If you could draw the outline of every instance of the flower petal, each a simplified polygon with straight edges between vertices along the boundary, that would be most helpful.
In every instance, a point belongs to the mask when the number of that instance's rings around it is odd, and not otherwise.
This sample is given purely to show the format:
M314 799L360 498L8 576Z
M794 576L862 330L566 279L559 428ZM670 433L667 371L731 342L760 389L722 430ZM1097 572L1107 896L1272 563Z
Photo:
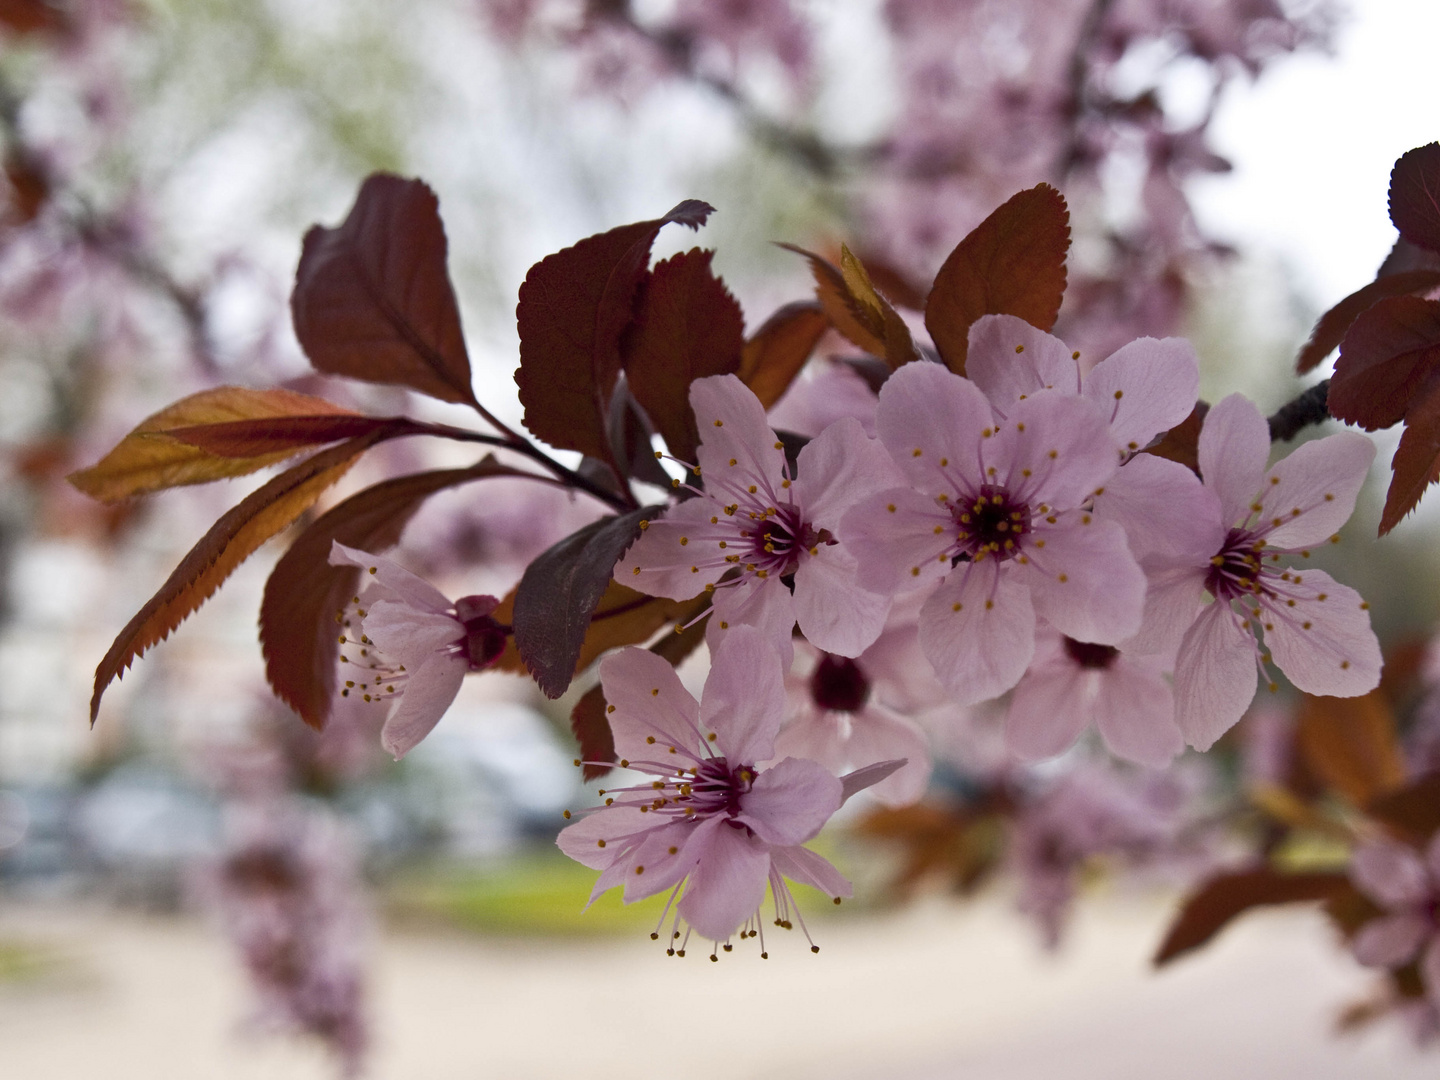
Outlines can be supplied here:
M592 869L604 869L626 850L635 846L657 823L653 815L642 814L637 807L615 806L590 813L560 831L556 843L565 855Z
M1269 470L1260 494L1262 534L1272 547L1291 550L1324 541L1341 527L1352 513L1356 498L1377 452L1371 440L1357 432L1345 431L1303 444Z
M389 600L378 600L370 605L363 620L363 631L386 657L414 669L435 653L466 638L466 628L455 616L418 609L407 603Z
M699 714L702 727L714 732L718 748L732 766L749 765L774 758L774 740L787 707L781 660L772 640L762 632L750 627L740 626L731 630L713 651L711 668L703 690Z
M1200 563L1220 550L1227 531L1221 520L1219 499L1192 471L1181 464L1146 453L1133 456L1105 484L1093 503L1096 517L1117 522L1125 529L1131 553L1139 560L1153 553L1188 556Z
M399 700L390 713L381 732L381 746L399 760L430 733L453 702L461 687L469 663L463 656L435 654L412 672Z
M1205 593L1204 584L1208 563L1198 565L1183 559L1149 557L1142 565L1149 579L1141 625L1136 635L1122 644L1124 651L1148 655L1168 656L1173 654L1201 611Z
M726 940L757 911L764 897L770 866L769 846L743 829L729 828L717 817L719 824L707 837L678 906L678 913L701 937L716 941Z
M881 490L903 484L904 480L882 443L867 436L858 420L847 416L834 422L801 449L797 458L797 476L791 489L806 521L816 527L836 532L843 514L860 499Z
M1364 924L1356 934L1352 946L1356 959L1366 967L1397 968L1412 960L1430 932L1429 922L1416 912L1375 918Z
M889 593L921 587L931 587L950 571L950 559L944 556L954 542L954 520L949 511L930 498L909 488L887 489L861 501L842 518L840 540L857 559L857 584L876 593Z
M959 566L922 607L920 615L920 643L941 681L955 695L958 704L971 704L998 696L1015 685L1027 668L1034 649L1035 617L1029 590L991 560Z
M688 500L669 509L664 515L651 520L618 562L614 570L615 578L623 584L648 595L683 601L696 596L730 569L717 545L722 539L733 545L739 530L723 516L723 508L717 500L702 497ZM711 524L711 517L719 518L719 524Z
M1032 667L1018 683L1012 696L1005 727L1005 743L1010 753L1021 760L1032 761L1053 757L1069 749L1093 719L1091 674L1062 658L1054 662Z
M792 635L796 620L794 597L779 578L747 574L734 583L717 589L713 596L711 613L706 626L706 639L712 655L733 629L747 625L762 632L770 639L783 667L788 669L793 659Z
M1174 696L1170 686L1157 671L1148 670L1122 653L1101 676L1093 707L1097 728L1107 747L1117 756L1139 764L1157 768L1166 765L1184 749L1185 741L1175 720Z
M874 763L854 770L840 777L842 789L842 801L847 801L856 794L879 784L908 764L905 759L892 759Z
M924 793L931 773L931 761L928 741L923 731L912 720L870 705L853 714L850 737L846 744L848 762L857 768L897 760L906 762L890 775L874 782L869 789L874 797L886 805L899 806L911 804Z
M645 648L628 647L604 658L600 665L600 678L609 711L608 718L618 759L638 761L655 760L672 746L682 748L692 755L704 755L699 727L699 705L683 685L671 664Z
M1025 548L1028 561L1015 571L1029 589L1036 611L1062 633L1081 641L1116 644L1136 633L1141 626L1146 592L1146 577L1127 548L1124 529L1113 521L1098 520L1085 511L1072 511L1059 517L1056 525L1037 528L1034 541Z
M1080 394L1080 380L1078 366L1071 350L1059 339L1012 315L992 314L983 316L971 324L965 374L982 390L1002 416L1007 415L1018 401L1048 387L1064 394Z
M846 657L856 657L873 643L883 629L891 604L891 597L860 588L856 582L857 566L855 557L840 544L820 547L816 556L803 555L794 576L794 616L807 640L822 650Z
M1198 459L1204 483L1220 498L1223 525L1228 527L1237 524L1249 515L1251 504L1260 491L1270 450L1268 425L1256 406L1240 394L1232 394L1211 408L1204 420L1198 444Z
M368 584L384 589L392 598L419 609L438 613L449 611L452 606L450 600L429 583L388 558L345 546L334 540L328 560L332 566L353 566L362 569L361 586Z
M626 903L634 902L674 886L692 870L706 846L699 833L718 818L697 824L691 821L673 821L669 824L651 828L626 859L628 865L624 881L624 898Z
M1079 506L1116 473L1120 462L1118 450L1102 414L1090 401L1077 397L1065 397L1053 391L1044 391L1017 404L1001 429L997 441L1004 450L987 457L1006 481L1011 494L1029 504L1033 512L1041 503L1060 510Z
M758 775L749 791L740 796L740 810L735 819L751 827L764 842L777 845L791 845L803 843L816 835L842 803L842 788L839 780L816 762L797 758L787 758Z
M1190 342L1180 338L1158 339L1147 337L1130 342L1102 361L1084 377L1083 394L1102 408L1110 419L1111 431L1121 446L1132 452L1145 447L1156 435L1177 425L1186 419L1194 408L1199 390L1198 359Z
M1362 845L1352 856L1350 877L1360 891L1385 908L1396 909L1421 906L1431 900L1432 884L1424 864L1418 854L1408 846L1388 840L1379 840Z
M891 375L882 388L877 409L877 429L880 439L911 484L926 494L954 493L956 475L972 487L984 483L975 450L984 430L993 430L996 423L989 401L975 384L950 372L938 363L914 363L905 365Z
M854 894L851 883L827 860L815 852L800 846L777 847L771 850L771 859L775 869L789 879L816 889L832 897L848 898Z
M1338 583L1322 571L1310 570L1293 574L1282 594L1262 600L1266 644L1274 656L1275 662L1297 688L1309 694L1349 697L1366 693L1378 686L1382 661L1379 645L1370 623L1367 605L1356 591Z
M766 419L763 406L751 391L734 375L719 375L698 379L690 384L689 397L701 440L697 455L708 494L717 500L728 501L726 493L742 494L752 482L766 493L766 501L775 502L774 489L780 485L785 461L783 449Z
M1199 750L1207 750L1220 736L1237 722L1254 697L1258 676L1255 642L1249 631L1225 602L1215 602L1205 608L1182 639L1176 666L1174 690L1177 724L1189 744Z

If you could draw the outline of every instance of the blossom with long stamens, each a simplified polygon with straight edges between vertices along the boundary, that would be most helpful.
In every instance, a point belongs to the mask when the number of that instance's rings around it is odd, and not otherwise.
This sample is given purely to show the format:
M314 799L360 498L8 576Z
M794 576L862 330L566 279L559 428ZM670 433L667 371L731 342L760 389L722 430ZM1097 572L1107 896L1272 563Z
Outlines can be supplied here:
M912 363L895 372L882 389L876 420L881 440L912 486L886 489L861 501L842 521L841 536L860 560L859 583L875 590L890 592L942 582L920 610L921 643L938 676L964 705L994 697L1014 686L1032 660L1036 613L1075 640L1115 645L1139 629L1146 579L1129 551L1123 527L1091 515L1089 501L1120 465L1107 419L1090 401L1044 389L1017 402L1002 423L977 385L936 364Z
M890 600L856 583L854 558L836 536L842 515L862 496L898 482L886 453L852 417L834 422L800 451L794 476L790 475L782 444L768 425L759 399L732 374L695 380L689 398L702 435L697 454L704 490L642 526L642 534L616 565L616 579L644 593L683 601L710 590L713 597L706 638L713 647L731 626L756 625L768 631L784 655L790 655L792 630L797 622L809 641L837 655L856 656L881 633Z
M352 599L352 605L339 613L343 697L386 706L389 710L381 735L382 746L398 760L433 730L458 693L465 674L491 666L503 651L508 630L491 617L499 602L494 596L468 596L452 602L433 586L386 558L335 543L330 554L330 564L359 567L363 573L361 590Z
M1122 758L1149 766L1163 766L1184 749L1184 740L1175 722L1173 694L1162 673L1165 668L1159 657L1123 652L1111 645L1084 643L1046 629L1037 636L1036 657L1014 691L1007 716L1006 743L1011 752L1026 761L1050 757L1066 751L1092 723L1111 752Z
M838 901L852 892L849 883L827 860L800 845L812 838L851 794L883 779L904 761L885 762L838 779L816 762L789 757L763 770L756 763L770 760L786 703L781 662L768 635L754 627L736 627L718 646L699 702L683 687L671 664L647 650L631 647L605 658L600 668L608 715L621 765L656 779L602 793L607 801L560 832L557 842L564 853L601 873L590 900L623 883L626 902L673 889L655 938L674 909L669 952L683 956L690 931L681 932L680 922L729 951L731 937L760 937L760 909L768 881L775 906L775 924L788 928L796 911L785 878L813 886Z
M1141 338L1127 344L1087 371L1082 370L1079 355L1057 338L1012 315L984 315L971 326L965 373L986 395L1000 417L1007 417L1018 402L1044 389L1091 400L1107 417L1121 454L1128 457L1146 446L1156 435L1181 423L1195 407L1199 388L1198 361L1192 345L1182 338Z
M1336 530L1348 519L1375 453L1373 444L1359 433L1344 431L1306 443L1268 469L1270 438L1267 423L1255 405L1236 393L1220 402L1207 413L1198 444L1203 491L1175 490L1184 503L1188 528L1172 537L1172 548L1145 556L1149 585L1142 631L1127 648L1166 653L1178 648L1175 676L1176 719L1188 743L1203 751L1239 720L1255 694L1257 675L1271 658L1297 688L1312 695L1359 696L1377 687L1382 660L1364 600L1320 570L1293 568L1281 562L1286 555L1306 559L1315 545L1339 540ZM1268 653L1258 644L1262 631Z

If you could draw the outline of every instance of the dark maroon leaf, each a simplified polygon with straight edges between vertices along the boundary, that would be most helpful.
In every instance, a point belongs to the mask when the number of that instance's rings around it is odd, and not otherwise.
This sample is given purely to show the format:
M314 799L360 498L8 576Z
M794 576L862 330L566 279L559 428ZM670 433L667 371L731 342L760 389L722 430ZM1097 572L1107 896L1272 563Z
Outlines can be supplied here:
M1368 806L1368 813L1417 845L1424 846L1440 827L1440 770L1423 775L1400 790L1381 796Z
M1392 477L1379 528L1379 536L1388 533L1416 506L1428 486L1440 480L1440 374L1432 374L1423 391L1413 397L1406 411L1404 431L1391 463Z
M532 561L522 576L516 592L513 618L515 643L527 667L544 693L553 698L561 696L570 684L594 612L611 581L613 567L638 534L640 521L661 512L661 507L648 507L591 523L556 544Z
M687 200L659 219L623 226L586 239L533 265L520 289L516 315L520 340L520 366L515 373L527 429L553 446L575 450L607 462L611 459L606 420L608 403L621 367L620 339L632 319L637 291L648 272L650 250L661 227L673 221L697 230L714 209L701 201Z
M1440 251L1440 143L1433 142L1408 152L1397 160L1391 174L1389 197L1390 218L1404 239L1418 246L1434 251Z
M502 465L489 455L472 467L419 473L387 480L349 497L312 522L277 563L266 584L260 612L260 636L267 677L276 694L314 728L322 728L328 718L335 682L338 650L332 620L356 589L357 569L328 565L333 542L373 552L383 551L397 543L407 522L427 497L439 491L486 477L530 475Z
M1318 366L1343 340L1347 331L1357 317L1381 299L1424 292L1440 285L1440 270L1413 270L1382 276L1340 301L1319 319L1309 339L1301 350L1297 359L1297 372L1303 374Z
M819 301L799 301L785 305L773 313L745 343L738 375L767 409L777 402L794 380L831 324Z
M1057 319L1066 285L1066 258L1070 241L1069 212L1062 194L1046 183L1014 195L960 242L942 265L925 305L925 324L944 362L955 373L964 375L970 326L984 314L1011 314L1047 332Z
M446 267L447 243L435 195L424 182L375 173L365 181L348 216L338 228L313 227L306 234L291 302L295 332L311 363L320 371L372 382L399 384L448 402L474 404L470 367L455 298Z
M1343 339L1328 393L1329 411L1337 418L1372 431L1390 426L1403 419L1411 402L1440 363L1440 302L1404 296L1381 299L1357 317Z
M631 393L641 405L675 457L693 464L699 436L687 396L692 380L708 376L733 373L739 369L744 338L744 319L738 304L711 268L712 252L696 248L659 263L641 286L634 321L622 340L623 362Z
M1429 270L1440 271L1440 254L1410 243L1402 237L1398 237L1376 274L1377 278L1395 274L1419 270Z
M1155 966L1161 966L1207 943L1236 917L1255 907L1307 901L1324 901L1349 886L1345 874L1335 872L1282 873L1267 866L1245 871L1222 873L1211 878L1186 900L1153 959Z

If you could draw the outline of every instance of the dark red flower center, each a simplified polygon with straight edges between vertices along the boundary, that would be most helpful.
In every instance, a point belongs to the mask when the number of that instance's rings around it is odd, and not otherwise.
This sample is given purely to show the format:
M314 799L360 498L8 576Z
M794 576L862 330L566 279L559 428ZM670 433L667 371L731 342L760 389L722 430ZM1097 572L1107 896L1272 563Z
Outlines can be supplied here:
M1005 488L988 484L983 486L968 504L957 503L951 507L957 528L957 547L973 561L987 556L1006 561L1019 553L1021 538L1031 531L1031 513L1028 505L1013 498Z
M824 710L842 712L855 712L862 708L870 695L871 683L854 660L826 653L822 657L811 678L810 685L811 695L817 706Z
M1067 656L1083 669L1104 670L1109 668L1120 653L1114 646L1079 641L1065 636L1064 645Z
M1218 601L1229 601L1236 598L1256 595L1265 591L1259 581L1262 563L1261 549L1253 535L1245 529L1231 529L1219 554L1213 557L1206 576L1205 587Z

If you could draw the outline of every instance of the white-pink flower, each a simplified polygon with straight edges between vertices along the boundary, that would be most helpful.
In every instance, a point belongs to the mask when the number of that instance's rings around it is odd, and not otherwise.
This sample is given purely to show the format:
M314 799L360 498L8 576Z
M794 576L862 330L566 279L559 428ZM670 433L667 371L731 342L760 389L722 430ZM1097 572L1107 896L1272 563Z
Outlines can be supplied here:
M1025 760L1040 760L1066 751L1092 723L1111 752L1124 759L1151 766L1163 766L1184 749L1184 740L1175 721L1173 694L1157 658L1122 652L1113 646L1080 642L1054 631L1038 633L1035 659L1013 693L1007 718L1006 741L1010 752Z
M904 762L888 762L839 779L816 762L789 757L764 770L755 764L773 759L775 738L786 704L780 660L768 635L755 627L737 627L717 648L699 703L683 686L671 665L648 650L630 647L608 657L601 663L601 679L617 753L623 767L653 775L654 780L608 792L606 803L561 832L556 842L567 855L601 873L590 900L623 883L627 903L669 889L674 890L660 926L674 906L670 951L682 956L690 931L676 944L681 919L703 938L726 944L738 930L742 938L761 935L759 911L768 881L776 907L776 924L788 928L794 905L784 878L810 885L837 899L851 894L850 884L827 860L803 847L852 793L883 779Z
M1412 848L1387 840L1376 840L1358 848L1352 859L1350 877L1356 887L1386 912L1362 925L1352 942L1353 953L1364 966L1397 969L1419 958L1419 969L1431 1004L1440 1009L1440 922L1436 922L1440 906L1440 834L1431 840L1423 858Z
M1044 389L1091 400L1106 416L1121 453L1128 456L1143 448L1157 435L1182 422L1194 408L1199 389L1198 362L1192 344L1181 338L1143 338L1130 342L1086 372L1082 372L1080 356L1059 339L1012 315L985 315L971 326L965 374L984 392L999 415L1006 418L1018 402Z
M790 656L792 630L797 622L808 640L826 651L853 657L873 641L883 627L890 599L860 587L855 580L855 559L837 538L841 516L861 497L897 481L885 451L850 417L834 422L799 452L796 477L789 476L782 444L767 423L761 402L734 375L699 378L690 387L690 400L702 437L697 453L704 490L649 523L615 568L616 579L642 592L683 601L708 590L714 594L706 637L713 648L731 626L752 625L765 628L785 656Z
M507 630L491 617L499 601L493 596L468 596L452 602L427 582L386 558L335 543L330 554L330 564L358 567L362 572L362 585L351 606L341 613L341 689L343 697L388 706L389 711L381 735L382 746L399 760L434 728L459 692L465 673L489 667L504 650Z
M1347 697L1363 694L1377 686L1382 660L1365 603L1357 593L1318 570L1293 568L1280 562L1283 556L1309 557L1312 546L1338 539L1334 532L1348 519L1375 452L1373 444L1359 433L1344 431L1305 444L1267 470L1270 442L1267 423L1254 404L1237 394L1224 399L1207 413L1198 445L1203 488L1182 480L1183 467L1157 461L1149 466L1158 477L1169 466L1171 489L1183 510L1184 529L1168 531L1166 545L1144 557L1149 580L1145 621L1132 647L1160 653L1179 648L1175 671L1176 719L1189 744L1204 751L1239 719L1254 697L1258 673L1270 657L1297 688L1311 694ZM1165 499L1158 495L1151 505L1164 515ZM1269 654L1263 653L1257 640L1262 631Z
M964 705L994 697L1013 687L1031 662L1037 612L1063 633L1080 641L1116 644L1138 630L1146 582L1117 523L1096 519L1087 508L1095 493L1117 469L1120 458L1106 418L1089 400L1043 390L1017 401L1002 423L979 387L936 364L914 362L894 373L882 389L876 418L880 439L912 486L886 489L861 501L843 520L841 536L860 560L859 583L881 592L942 583L920 610L921 643L938 676Z

